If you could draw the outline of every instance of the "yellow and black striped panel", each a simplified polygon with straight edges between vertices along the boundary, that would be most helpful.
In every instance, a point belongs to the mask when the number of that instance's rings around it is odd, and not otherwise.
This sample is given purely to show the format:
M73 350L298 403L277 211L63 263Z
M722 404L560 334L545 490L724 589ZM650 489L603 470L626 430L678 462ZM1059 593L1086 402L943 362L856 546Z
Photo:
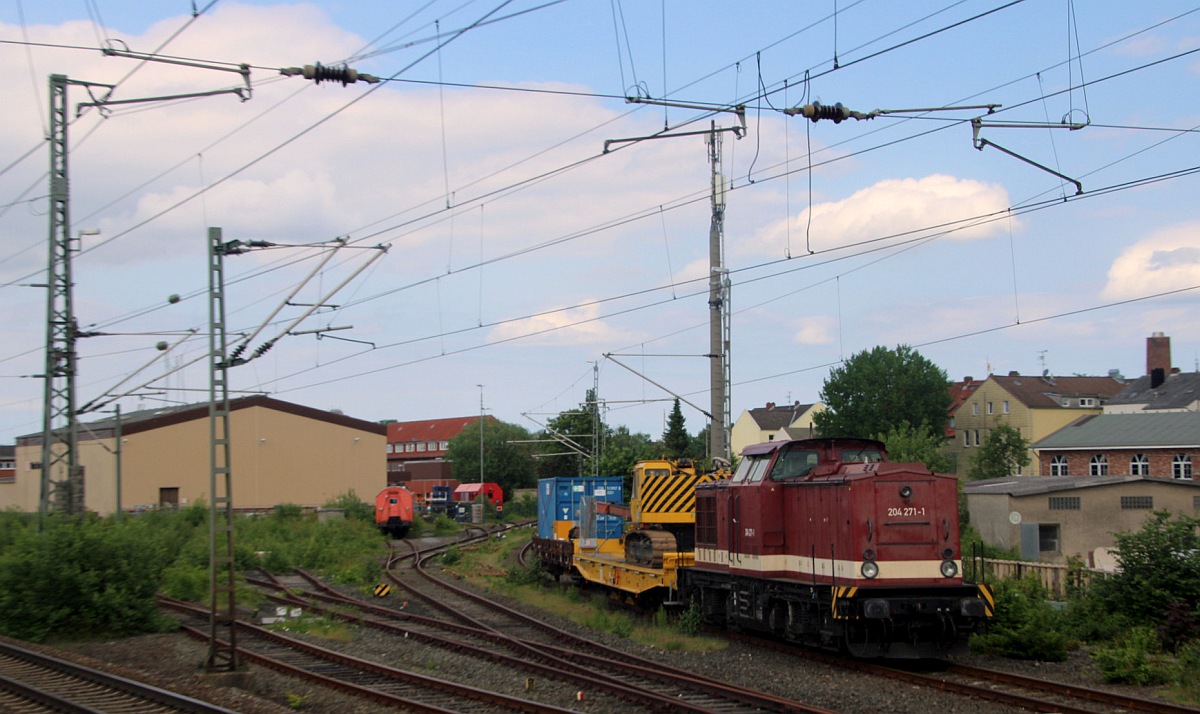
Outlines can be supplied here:
M990 585L982 583L978 585L979 597L985 604L985 616L989 618L994 617L995 611L995 601L994 594Z
M840 600L853 600L858 590L857 586L837 586L832 589L831 612L833 619L848 619L840 613L838 605Z

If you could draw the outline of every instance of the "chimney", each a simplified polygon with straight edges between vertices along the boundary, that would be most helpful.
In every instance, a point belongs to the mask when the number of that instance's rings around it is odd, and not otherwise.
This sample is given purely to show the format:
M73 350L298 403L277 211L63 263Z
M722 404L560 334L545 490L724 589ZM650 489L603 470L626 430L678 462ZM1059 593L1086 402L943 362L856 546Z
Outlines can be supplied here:
M773 410L775 406L775 402L768 402L766 405L766 409L769 410Z
M1165 379L1165 375L1169 373L1171 368L1170 338L1161 332L1155 332L1147 339L1146 354L1146 374L1151 377L1151 389L1159 386Z

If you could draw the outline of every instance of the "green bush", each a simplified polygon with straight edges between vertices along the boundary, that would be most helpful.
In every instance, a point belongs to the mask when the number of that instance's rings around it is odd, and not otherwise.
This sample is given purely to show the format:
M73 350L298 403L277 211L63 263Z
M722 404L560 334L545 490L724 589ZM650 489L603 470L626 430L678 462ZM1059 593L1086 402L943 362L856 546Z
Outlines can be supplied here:
M459 525L452 519L443 514L439 514L434 518L433 525L433 536L442 537L457 534L460 530Z
M80 518L46 517L41 534L32 527L18 534L0 557L0 633L35 642L66 634L89 636L115 636L163 630L167 624L158 611L154 597L165 561L163 548L146 529L87 517Z
M326 502L322 507L342 510L345 518L349 520L356 520L374 525L375 511L375 505L362 501L356 494L353 489Z
M680 614L677 624L680 631L689 636L695 636L700 633L705 623L704 615L698 602L692 601L687 609Z
M1196 541L1196 530L1200 525L1200 519L1179 515L1174 518L1167 511L1154 511L1137 533L1115 533L1117 544L1115 555L1121 571L1093 584L1091 591L1109 613L1121 613L1139 625L1156 626L1167 620L1169 604L1176 602L1200 603L1200 553Z
M210 576L209 568L183 563L178 563L167 567L163 572L160 591L169 597L190 601L207 601Z
M46 516L39 534L38 519L10 512L0 514L0 633L34 642L59 637L120 636L160 631L175 624L159 614L154 594L159 591L172 597L203 602L209 601L209 509L199 502L183 509L154 511L120 518ZM240 569L264 569L281 573L297 567L314 570L338 582L354 584L372 582L377 576L382 539L372 523L350 518L323 522L303 516L297 507L283 506L264 518L237 517L234 522L235 566ZM239 602L250 602L239 593Z
M1050 661L1064 661L1073 644L1068 636L1062 632L1060 614L1052 608L1047 598L1048 592L1039 579L1029 576L1023 578L1001 580L995 587L996 615L991 622L987 633L971 636L970 645L973 651L1019 659Z
M1077 594L1068 601L1068 605L1061 613L1061 624L1063 633L1075 640L1092 643L1109 641L1120 635L1132 625L1123 613L1110 613L1105 604L1085 591Z
M1162 653L1157 634L1150 627L1138 626L1130 629L1112 645L1096 647L1093 651L1093 660L1107 682L1141 685L1163 684L1174 681L1178 675L1177 666L1170 657Z
M1200 702L1200 640L1195 640L1179 648L1177 652L1178 670L1179 675L1177 683L1185 697L1190 701L1194 703Z

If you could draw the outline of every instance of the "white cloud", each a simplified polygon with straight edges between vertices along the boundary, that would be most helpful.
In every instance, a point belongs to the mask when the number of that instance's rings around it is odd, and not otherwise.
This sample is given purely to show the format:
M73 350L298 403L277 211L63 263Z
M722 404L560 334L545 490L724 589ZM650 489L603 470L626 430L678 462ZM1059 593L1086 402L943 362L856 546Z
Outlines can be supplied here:
M489 343L522 338L522 345L528 346L565 345L582 345L607 346L632 339L627 335L623 335L599 318L602 309L597 304L545 314L503 324L492 330L488 339Z
M822 316L807 318L799 321L793 331L793 339L796 343L804 345L821 345L832 344L835 340L836 321L831 317Z
M912 238L910 231L920 231L920 235L934 235L939 230L926 227L944 225L949 232L946 237L955 240L970 240L988 237L998 231L1001 224L1008 231L1009 224L979 222L974 219L1003 210L1009 205L1008 194L1002 186L944 175L933 175L922 178L892 179L881 181L842 200L816 204L810 210L806 209L790 220L790 245L805 236L810 236L812 250L825 250L893 236L900 240ZM781 256L789 242L789 224L785 221L778 221L758 231L754 239L746 242L744 249L756 255Z
M1126 299L1200 285L1200 222L1191 222L1173 226L1156 232L1126 249L1113 263L1108 272L1108 280L1102 292L1102 297L1114 300Z

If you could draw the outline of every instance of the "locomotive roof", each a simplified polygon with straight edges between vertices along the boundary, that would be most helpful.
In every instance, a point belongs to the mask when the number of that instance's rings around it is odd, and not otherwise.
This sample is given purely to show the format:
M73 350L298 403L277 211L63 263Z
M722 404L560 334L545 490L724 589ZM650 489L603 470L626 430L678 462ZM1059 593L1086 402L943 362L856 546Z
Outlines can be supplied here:
M804 439L773 441L750 445L744 448L741 453L742 457L769 454L786 446L808 447L820 450L830 450L837 447L856 446L863 446L877 449L882 453L886 453L882 442L871 439L838 437L834 438Z

